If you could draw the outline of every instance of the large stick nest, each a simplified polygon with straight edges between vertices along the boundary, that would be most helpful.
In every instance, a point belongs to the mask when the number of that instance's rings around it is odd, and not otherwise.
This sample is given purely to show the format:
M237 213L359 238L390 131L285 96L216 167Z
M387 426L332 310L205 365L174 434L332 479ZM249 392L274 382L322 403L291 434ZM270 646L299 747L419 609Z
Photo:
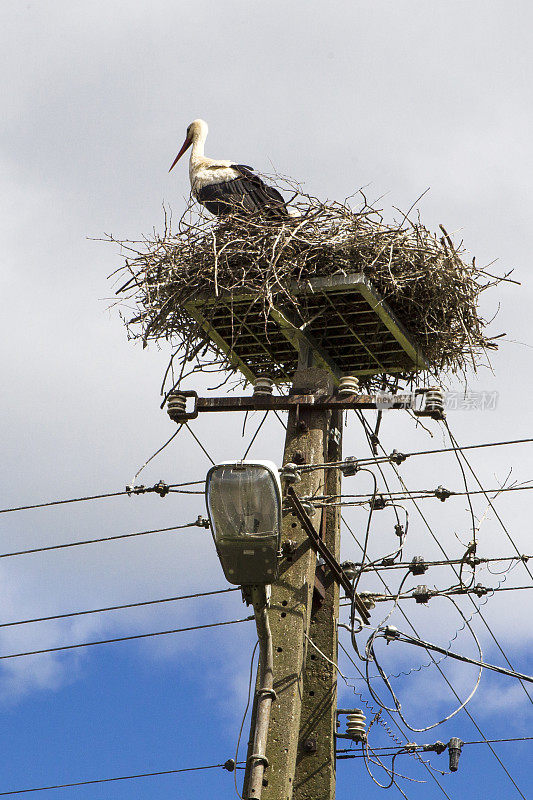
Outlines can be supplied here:
M481 292L502 280L477 266L474 259L467 261L462 245L456 246L444 229L436 236L420 223L404 216L399 223L386 224L380 212L365 202L355 211L347 203L323 202L300 192L297 207L300 215L279 223L252 216L235 214L220 221L190 206L174 233L167 214L162 235L156 233L140 242L118 242L126 251L125 265L118 271L121 283L125 272L129 279L117 291L135 311L125 321L131 339L170 341L174 348L169 375L174 380L188 371L233 370L226 356L207 340L204 330L187 312L186 304L204 293L213 300L205 316L215 313L218 299L245 292L251 294L262 305L265 321L272 306L281 305L294 311L305 323L305 302L290 289L294 280L301 285L312 277L362 272L373 284L419 346L433 372L465 374L468 367L477 368L488 350L497 348L495 341L486 335L486 321L480 316L478 305ZM423 377L406 373L402 377L416 381Z

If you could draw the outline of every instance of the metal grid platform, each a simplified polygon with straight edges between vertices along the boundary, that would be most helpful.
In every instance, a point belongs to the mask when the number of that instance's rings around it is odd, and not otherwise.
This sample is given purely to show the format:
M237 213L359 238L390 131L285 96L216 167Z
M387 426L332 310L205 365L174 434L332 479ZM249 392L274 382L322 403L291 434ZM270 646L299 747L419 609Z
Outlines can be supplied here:
M187 304L187 310L206 332L209 337L225 354L231 363L250 380L266 373L280 384L289 381L297 367L299 350L303 345L311 349L317 364L326 368L337 380L343 375L366 376L418 371L428 368L425 358L404 327L395 316L365 276L358 273L311 279L304 284L291 286L291 294L298 296L300 307L298 312L280 306L272 307L266 320L262 302L248 294L203 298Z

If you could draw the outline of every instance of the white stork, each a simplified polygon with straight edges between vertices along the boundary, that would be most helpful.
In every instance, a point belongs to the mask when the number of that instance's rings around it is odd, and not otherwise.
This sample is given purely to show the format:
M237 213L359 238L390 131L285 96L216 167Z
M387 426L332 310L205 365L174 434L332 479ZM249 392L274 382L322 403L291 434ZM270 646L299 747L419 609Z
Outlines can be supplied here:
M223 216L232 212L242 212L247 213L260 212L271 219L281 219L289 216L283 197L276 189L267 185L253 172L251 167L226 160L216 160L204 156L204 147L208 132L208 125L203 119L196 119L188 126L185 140L169 171L170 172L187 149L192 145L189 168L192 195L213 214L217 216Z

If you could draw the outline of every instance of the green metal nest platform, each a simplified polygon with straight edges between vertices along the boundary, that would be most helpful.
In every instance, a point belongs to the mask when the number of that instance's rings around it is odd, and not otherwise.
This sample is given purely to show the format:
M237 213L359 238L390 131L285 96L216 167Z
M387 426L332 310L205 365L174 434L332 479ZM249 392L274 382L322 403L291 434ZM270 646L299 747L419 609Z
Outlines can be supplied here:
M242 372L251 382L260 376L269 375L277 383L290 382L298 364L298 355L303 346L312 351L316 365L327 369L337 381L344 375L363 377L379 374L410 373L427 369L428 365L423 355L403 325L396 317L367 278L361 273L315 278L290 287L290 293L298 299L299 309L285 307L279 302L271 307L267 319L262 301L247 293L209 298L202 297L186 305L187 311L200 325L215 345L222 350L232 365Z

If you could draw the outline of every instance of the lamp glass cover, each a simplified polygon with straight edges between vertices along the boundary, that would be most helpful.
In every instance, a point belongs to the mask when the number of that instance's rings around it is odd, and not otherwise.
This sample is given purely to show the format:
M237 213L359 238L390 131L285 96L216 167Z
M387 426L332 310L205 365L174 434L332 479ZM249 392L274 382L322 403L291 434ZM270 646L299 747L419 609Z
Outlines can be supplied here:
M242 464L219 465L210 472L207 488L207 502L209 514L214 528L214 537L217 542L226 539L273 537L278 538L280 534L280 517L281 500L276 479L268 467L258 464Z

